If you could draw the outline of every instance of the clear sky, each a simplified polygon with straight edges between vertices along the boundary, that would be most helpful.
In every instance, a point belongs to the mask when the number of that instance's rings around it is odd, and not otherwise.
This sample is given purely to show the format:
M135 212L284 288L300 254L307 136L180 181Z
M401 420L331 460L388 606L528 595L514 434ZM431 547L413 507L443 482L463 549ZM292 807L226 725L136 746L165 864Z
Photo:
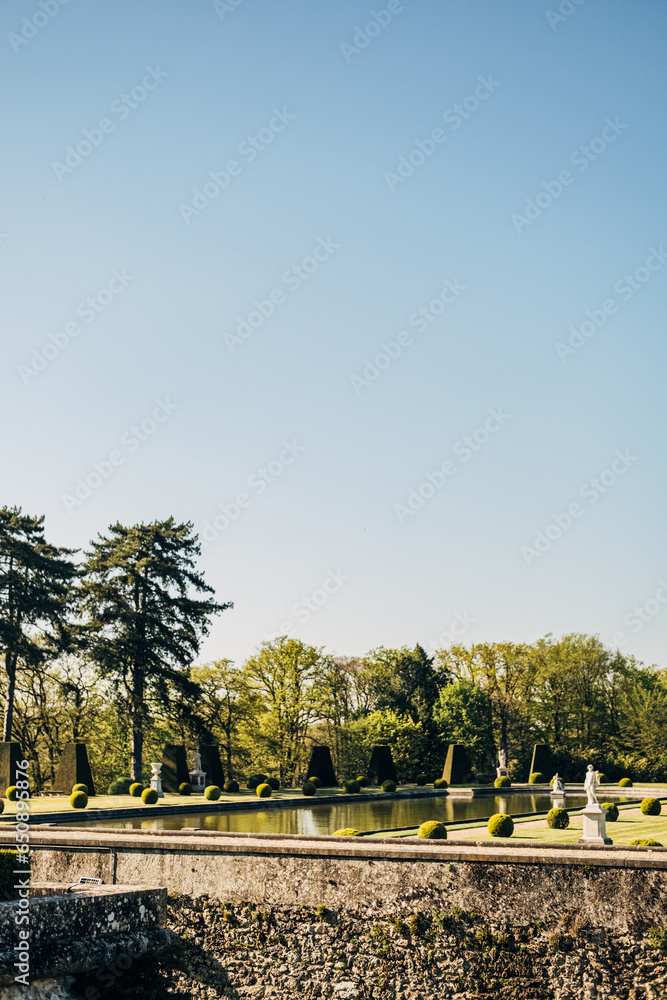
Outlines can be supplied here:
M202 657L241 660L265 638L284 631L348 656L378 646L535 639L548 632L589 631L648 662L664 663L667 611L665 317L667 274L665 195L666 6L662 0L379 0L375 5L356 0L4 0L0 14L0 69L5 145L0 167L0 253L2 261L2 502L46 515L46 534L54 543L82 548L113 521L191 520L206 542L200 565L221 601L236 602L216 623Z

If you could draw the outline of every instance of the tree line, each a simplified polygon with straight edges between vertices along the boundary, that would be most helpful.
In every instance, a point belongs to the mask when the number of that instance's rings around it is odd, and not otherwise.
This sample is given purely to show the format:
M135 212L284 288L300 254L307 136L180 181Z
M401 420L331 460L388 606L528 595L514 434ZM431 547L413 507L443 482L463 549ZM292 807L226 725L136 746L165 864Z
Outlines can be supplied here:
M131 526L114 524L82 553L49 544L44 535L44 520L7 507L0 509L0 648L4 677L3 740L16 739L32 761L35 790L50 788L64 743L85 739L96 778L103 786L120 775L146 780L148 760L159 760L166 742L184 743L190 752L203 743L218 743L227 776L241 778L254 771L274 772L285 785L303 779L312 744L329 744L340 779L364 771L373 743L390 743L401 781L408 781L424 770L432 779L440 774L449 742L466 745L476 772L493 773L499 749L506 749L511 776L525 781L534 742L550 744L561 775L578 779L589 761L612 778L624 774L646 780L666 777L667 766L667 673L607 647L592 634L549 635L532 643L491 642L453 645L429 655L421 645L396 649L379 647L362 656L339 656L285 635L264 643L241 665L224 658L203 664L196 662L213 618L234 605L218 602L195 564L201 549L192 525L170 519Z

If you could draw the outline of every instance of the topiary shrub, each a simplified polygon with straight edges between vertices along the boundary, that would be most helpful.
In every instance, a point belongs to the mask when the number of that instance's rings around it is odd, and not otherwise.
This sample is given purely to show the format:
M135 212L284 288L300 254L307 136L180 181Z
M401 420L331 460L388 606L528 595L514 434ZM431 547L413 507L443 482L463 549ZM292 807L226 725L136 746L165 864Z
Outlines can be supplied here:
M316 794L317 790L317 787L310 779L303 784L302 789L302 793L307 796L312 796Z
M5 794L5 796L8 800L13 802L17 801L17 794L18 790L16 785L12 785L7 787Z
M492 775L482 772L481 772L476 775L476 779L479 784L490 784L493 779Z
M533 784L540 783L544 783L544 775L540 772L532 772L529 777L529 783Z
M306 783L310 783L314 785L317 789L321 788L322 783L320 779L316 776L308 777Z
M434 781L434 788L439 789L444 789L448 788L448 782L443 778L439 778Z
M210 785L205 788L204 795L205 799L211 801L215 801L219 799L221 794L221 789L216 785Z
M660 815L661 811L661 804L659 800L651 797L647 797L642 800L640 807L642 814L654 816L655 815Z
M424 839L447 839L447 831L445 826L439 821L428 821L422 824L421 824L418 830L418 837Z
M125 795L129 794L129 790L133 780L127 776L121 776L113 781L108 787L107 791L109 795Z
M230 793L235 793L239 792L240 788L238 781L234 779L229 779L224 782L223 788L225 792Z
M178 787L178 791L180 795L187 796L191 795L193 791L192 786L189 782L181 782Z
M80 791L73 791L69 799L70 805L74 808L85 808L88 803L88 796L85 792L78 790Z
M157 790L150 788L145 788L141 794L141 799L144 804L149 805L153 805L157 803L159 798Z
M357 780L349 780L344 782L343 786L345 793L356 793L360 792L361 786Z
M608 780L606 775L600 772L598 774L598 784L602 784L607 783Z
M615 822L618 820L619 812L618 808L616 804L611 802L601 802L601 808L607 810L606 820L609 822Z
M77 783L72 787L71 792L79 791L83 791L87 795L89 794L89 790L87 785L83 783Z
M569 825L570 819L569 814L565 808L551 808L547 815L547 823L549 828L554 829L566 829Z
M415 781L418 786L425 786L428 781L427 775L422 772L417 775Z
M388 779L383 782L382 781L381 790L386 793L392 793L396 791L397 785L392 779Z
M340 836L353 837L360 836L360 832L356 829L352 828L344 828L334 832L333 836Z
M632 787L633 783L630 778L624 777L619 780L618 783L619 787Z
M257 787L261 784L267 783L267 776L263 774L253 774L248 778L247 783L247 788L255 791Z
M502 788L511 787L511 782L509 776L503 776L497 777L494 781L494 786L497 788Z
M659 842L651 838L640 838L638 839L634 839L629 842L629 846L651 846L662 847L663 845Z
M272 776L267 778L267 782L274 791L280 789L280 782L278 778Z
M271 796L272 792L271 786L267 782L263 782L256 787L256 793L259 798L267 798Z
M511 816L504 814L495 814L489 818L487 826L488 831L491 836L496 837L508 838L512 836L514 825Z
M364 775L359 775L356 779L360 786L360 787L364 787L368 786L369 782L369 779Z
M144 789L144 785L138 782L134 782L129 789L129 794L134 797L140 797Z

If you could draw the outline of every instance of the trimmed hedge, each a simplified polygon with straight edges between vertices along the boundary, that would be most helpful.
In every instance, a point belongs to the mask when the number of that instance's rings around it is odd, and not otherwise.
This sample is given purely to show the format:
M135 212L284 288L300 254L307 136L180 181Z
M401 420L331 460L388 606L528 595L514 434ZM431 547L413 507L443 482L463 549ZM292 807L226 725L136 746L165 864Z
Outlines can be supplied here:
M157 803L159 798L157 790L150 788L145 788L141 795L141 799L144 804L149 805L153 805Z
M318 789L322 787L321 780L316 776L310 776L306 778L306 783L310 783L314 785Z
M446 779L443 778L439 778L434 781L434 788L439 789L444 789L448 788L448 783Z
M428 782L428 778L426 774L422 772L416 776L415 783L419 786L425 786Z
M267 783L267 776L263 774L253 774L248 777L247 784L247 789L255 790L261 784Z
M566 829L569 825L570 819L569 814L565 808L555 807L550 810L547 815L547 823L549 828L554 829Z
M502 788L511 787L511 782L509 776L499 776L494 781L494 786L497 788Z
M267 778L267 782L274 791L280 789L280 782L278 778L271 776Z
M82 791L87 795L89 794L89 790L87 785L83 783L77 783L72 787L71 792Z
M383 782L382 781L381 790L386 793L392 793L396 791L397 785L392 779L388 779Z
M256 793L259 798L267 798L271 796L272 792L271 786L267 782L263 782L256 787Z
M418 837L424 839L447 839L447 831L445 825L438 821L428 821L422 824L421 824L418 830Z
M360 836L360 831L354 828L344 828L334 832L333 836L340 836L353 837Z
M17 796L18 790L16 785L12 785L7 787L5 794L5 796L8 800L13 802L17 801Z
M629 846L649 846L664 847L661 843L651 838L641 838L637 839L634 839L629 842Z
M14 871L19 871L24 867L28 873L30 866L27 860L29 856L14 849L0 849L0 901L12 901L18 898L15 887L17 878L25 879L25 875L15 876Z
M88 795L79 789L78 791L73 791L69 798L70 805L74 808L86 808L88 801Z
M180 795L187 796L191 795L193 791L192 786L189 782L181 782L178 787L178 791Z
M609 822L615 822L618 820L619 812L618 807L615 803L609 802L604 802L600 804L602 809L607 810L606 821Z
M302 787L302 791L303 795L308 796L314 796L317 791L317 786L310 779L304 783Z
M360 786L364 787L368 786L369 782L369 779L364 775L359 775L356 779Z
M529 783L533 784L540 783L544 783L545 779L543 773L539 772L532 772L529 777Z
M476 781L480 784L490 784L494 780L492 775L483 772L476 774Z
M225 792L230 793L238 793L240 789L239 783L234 779L229 779L224 782L223 788Z
M360 792L361 786L357 780L349 780L344 782L343 786L345 793L356 793Z
M216 785L210 785L205 788L204 795L206 800L211 801L215 801L219 799L221 794L221 789Z
M487 826L488 831L491 836L496 837L508 838L512 836L514 828L514 824L511 816L504 814L495 814L489 818Z
M660 815L661 811L661 804L659 800L651 797L647 797L642 800L640 807L642 814L653 816Z
M108 787L107 793L110 795L125 795L129 794L129 790L133 780L128 776L121 776L113 781Z
M627 777L623 777L618 782L618 787L633 787L633 783L631 779Z
M138 782L134 782L129 789L129 794L134 797L140 797L144 789L144 785Z

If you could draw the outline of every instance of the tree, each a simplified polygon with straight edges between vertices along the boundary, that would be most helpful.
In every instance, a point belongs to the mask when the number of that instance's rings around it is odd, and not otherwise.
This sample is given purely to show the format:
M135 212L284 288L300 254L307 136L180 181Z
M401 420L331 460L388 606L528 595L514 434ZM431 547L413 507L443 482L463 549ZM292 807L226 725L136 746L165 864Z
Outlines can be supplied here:
M402 715L409 715L414 722L420 721L428 728L430 724L433 705L437 701L440 679L433 665L433 658L428 656L423 648L418 643L414 648L388 649L381 647L371 651L363 661L366 666L375 672L375 691L374 708L378 710L389 710Z
M218 740L221 744L226 764L225 771L228 777L234 777L235 764L241 753L241 731L250 726L257 717L262 707L262 699L245 673L233 666L233 660L221 659L192 669L192 678L199 686L202 693L198 700L197 711L202 734L210 743Z
M201 639L208 634L212 616L232 607L232 603L218 604L211 597L196 599L191 593L212 594L213 590L194 568L200 547L191 522L177 524L171 516L168 520L126 527L118 523L111 526L107 537L100 535L87 554L82 587L82 606L85 614L91 659L96 663L103 678L113 678L116 683L117 699L127 712L130 728L131 776L136 781L142 781L144 727L148 717L146 702L151 697L164 705L168 702L171 684L181 698L194 699L200 691L189 677L188 668L200 650Z
M20 663L33 668L69 646L71 639L68 629L68 618L73 584L78 570L69 558L74 550L56 547L46 542L43 529L44 517L33 517L22 513L20 508L0 508L0 642L6 678L5 683L3 741L11 741L17 673Z
M474 764L480 768L486 760L493 760L495 753L492 729L492 708L489 696L469 680L461 680L452 683L441 690L438 703L434 707L434 720L438 725L444 742L464 745L469 752Z

